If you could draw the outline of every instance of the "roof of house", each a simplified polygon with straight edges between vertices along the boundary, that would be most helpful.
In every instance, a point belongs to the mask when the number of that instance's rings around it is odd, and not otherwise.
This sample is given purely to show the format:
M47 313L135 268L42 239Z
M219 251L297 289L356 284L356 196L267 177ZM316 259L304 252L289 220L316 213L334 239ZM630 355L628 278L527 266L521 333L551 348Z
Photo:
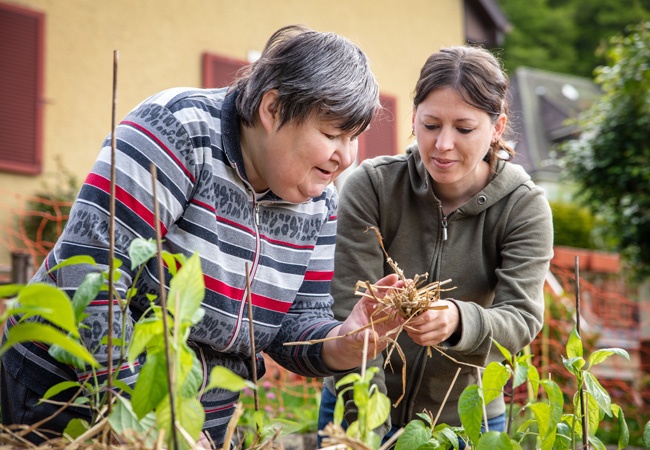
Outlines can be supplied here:
M502 45L505 34L511 29L511 25L496 1L492 0L464 0L464 21L466 40L471 43L483 45L489 48Z
M519 67L511 77L510 84L511 104L509 118L514 134L513 138L516 152L515 162L522 165L533 178L556 179L559 168L554 162L552 151L558 143L578 136L578 127L567 120L576 118L579 113L589 108L601 94L601 90L591 79L525 67Z

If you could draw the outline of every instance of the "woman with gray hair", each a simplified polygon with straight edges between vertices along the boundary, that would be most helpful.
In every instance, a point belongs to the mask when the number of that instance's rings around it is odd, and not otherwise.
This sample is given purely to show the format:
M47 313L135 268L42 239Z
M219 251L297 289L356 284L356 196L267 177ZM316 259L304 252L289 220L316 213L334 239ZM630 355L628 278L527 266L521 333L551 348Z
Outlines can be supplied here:
M134 238L155 238L154 202L150 168L153 163L157 170L158 207L163 250L188 255L199 252L205 282L204 317L188 338L198 355L206 375L216 365L227 367L242 377L252 379L250 327L254 327L256 350L266 352L287 369L302 375L317 377L348 371L362 363L363 338L358 334L345 335L368 323L376 302L365 300L341 323L333 318L329 291L333 270L338 198L332 181L355 160L358 135L366 129L379 105L378 88L364 53L347 39L332 33L320 33L301 26L288 26L272 34L261 56L232 86L219 89L169 89L151 96L129 113L116 129L116 254L123 261L115 287L123 299L130 288L138 288L124 317L118 312L114 321L116 330L127 329L127 335L117 337L129 341L133 323L151 306L147 295L159 293L156 264L153 260L135 283L127 248ZM48 270L68 257L89 254L104 268L108 263L111 139L107 139L73 206L66 229L32 281L50 283L65 289L71 296L92 267L80 265L62 267L48 274ZM51 415L59 406L37 402L50 387L65 380L85 380L90 374L54 360L40 343L16 344L2 359L2 423L32 424ZM220 447L239 394L216 388L201 398L206 414L204 431ZM100 345L107 331L107 294L104 290L87 308L82 333L87 349L97 349L94 355L100 363L107 364L107 345ZM85 410L70 408L46 423L44 428L59 434L73 417L89 418ZM136 381L140 365L116 367L119 379L132 386ZM287 342L317 340L330 336L344 337L315 345L283 346ZM250 281L253 325L246 313L247 277ZM398 324L389 322L373 327L379 336ZM256 373L264 374L264 359L258 354ZM386 286L397 283L395 275L378 281ZM17 322L11 318L8 328Z

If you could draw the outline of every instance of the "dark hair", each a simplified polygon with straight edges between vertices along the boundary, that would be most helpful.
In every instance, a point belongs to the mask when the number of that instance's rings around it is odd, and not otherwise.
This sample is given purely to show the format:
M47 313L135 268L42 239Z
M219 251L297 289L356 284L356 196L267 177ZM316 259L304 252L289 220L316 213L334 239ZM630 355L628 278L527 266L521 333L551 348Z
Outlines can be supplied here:
M414 91L414 105L415 109L426 98L431 91L442 88L451 88L457 91L463 100L468 104L487 113L493 122L502 114L508 114L507 96L509 81L507 76L502 69L497 58L484 48L466 45L443 48L429 57L422 68ZM504 150L511 160L515 154L514 149L507 144L502 137L497 142L493 142L487 155L486 159L494 170L498 156L499 151Z
M275 107L280 115L280 127L291 121L301 124L315 113L321 119L335 121L341 130L358 134L365 130L379 107L379 89L365 54L349 40L336 34L318 32L301 25L291 25L276 31L269 39L259 59L247 68L233 86L239 89L236 105L243 124L249 126L257 125L259 118L258 111L262 98L266 92L274 89L279 91Z

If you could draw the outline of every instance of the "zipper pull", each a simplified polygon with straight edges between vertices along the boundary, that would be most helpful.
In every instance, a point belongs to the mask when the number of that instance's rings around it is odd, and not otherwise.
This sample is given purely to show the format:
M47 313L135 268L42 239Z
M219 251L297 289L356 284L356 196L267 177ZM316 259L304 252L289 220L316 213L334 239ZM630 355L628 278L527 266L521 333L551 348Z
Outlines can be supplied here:
M448 237L448 223L447 218L445 215L442 219L442 227L443 241L446 241Z

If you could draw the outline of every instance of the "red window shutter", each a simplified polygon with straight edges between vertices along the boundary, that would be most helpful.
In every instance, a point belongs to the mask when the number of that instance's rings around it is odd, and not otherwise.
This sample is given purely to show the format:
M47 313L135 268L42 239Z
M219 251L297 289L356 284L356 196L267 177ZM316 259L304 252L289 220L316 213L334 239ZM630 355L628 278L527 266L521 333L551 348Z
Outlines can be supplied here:
M381 155L393 155L398 153L397 148L397 124L396 120L397 110L397 98L389 95L380 94L380 101L383 107L383 111L373 119L368 130L361 134L359 141L358 162Z
M230 58L208 53L203 53L203 87L208 88L216 88L225 87L231 84L236 77L237 73L240 69L248 64L246 61Z
M21 8L0 3L0 170L28 174L38 174L42 171L43 95L44 41L44 14Z

